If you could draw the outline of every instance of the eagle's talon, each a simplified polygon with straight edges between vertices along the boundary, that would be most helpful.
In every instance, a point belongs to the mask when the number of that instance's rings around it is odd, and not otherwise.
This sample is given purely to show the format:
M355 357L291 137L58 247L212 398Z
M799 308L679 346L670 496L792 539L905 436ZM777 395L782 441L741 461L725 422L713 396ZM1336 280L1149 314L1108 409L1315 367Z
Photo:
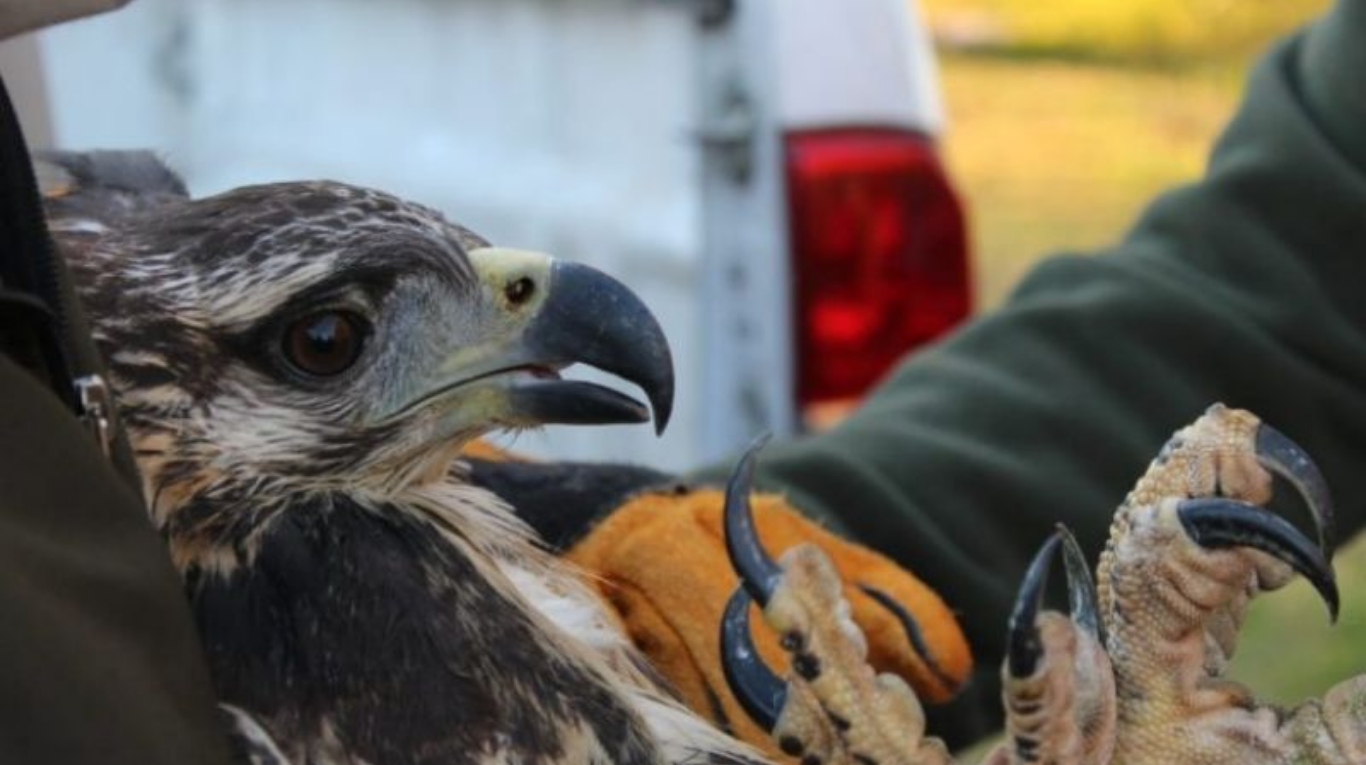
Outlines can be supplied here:
M1043 651L1037 621L1053 559L1060 548L1063 552L1071 621L1085 630L1100 644L1105 642L1104 629L1098 614L1098 595L1083 554L1075 538L1065 526L1059 525L1037 552L1028 569L1017 596L1009 625L1008 664L1010 673L1018 678L1033 674Z
M724 504L724 534L728 556L749 595L762 606L766 605L782 576L782 570L763 548L759 540L749 499L752 489L758 452L766 445L770 437L766 432L757 437L750 445L738 464L727 485Z
M1339 690L1292 710L1277 710L1258 704L1249 689L1224 676L1248 605L1258 594L1283 586L1295 573L1307 578L1337 615L1338 592L1330 560L1333 538L1332 503L1322 474L1298 445L1248 412L1215 406L1171 439L1116 512L1099 569L1100 620L1110 631L1101 657L1113 660L1112 683L1116 723L1107 737L1114 761L1133 765L1198 762L1214 765L1269 765L1293 762L1326 765L1366 762L1362 750L1348 739L1366 732L1366 715L1327 703ZM1025 729L1024 739L1077 755L1081 719L1036 714L1044 705L1021 703L1009 708L1012 731ZM1273 475L1286 479L1307 503L1317 531L1317 542L1263 507L1272 494ZM1070 669L1052 660L1068 651L1046 651L1036 679L1062 668L1052 688L1059 697L1082 697L1106 673L1088 672L1079 660ZM1059 646L1070 648L1075 624L1054 624ZM1047 762L1109 762L1110 751L1103 757L1041 757ZM1012 753L1019 760L1036 750L1027 747ZM1338 687L1366 688L1358 681ZM1007 702L1012 680L1007 671Z
M727 604L722 621L721 634L721 661L725 679L746 713L766 731L773 731L787 700L787 685L765 664L753 642L750 630L749 613L750 599L744 587L737 587ZM787 736L780 739L780 745L786 740L800 744L800 740Z
M1332 620L1336 621L1339 608L1339 594L1333 569L1324 552L1288 522L1278 516L1250 503L1222 498L1202 498L1179 501L1176 512L1188 536L1200 546L1210 549L1249 547L1268 554L1292 567L1312 584L1328 606Z
M1069 611L1072 621L1087 631L1103 646L1107 640L1107 633L1099 612L1099 595L1085 555L1075 537L1066 526L1059 524L1056 532L1062 539L1063 556L1069 601Z
M723 510L727 551L741 582L727 605L721 624L721 652L724 675L744 711L768 732L786 754L801 757L803 765L948 765L948 752L938 740L924 737L924 713L912 690L897 676L876 674L867 663L867 640L852 620L839 574L826 556L813 545L800 545L785 552L777 562L764 550L758 539L748 497L752 484L756 454L767 438L761 438L747 451L728 484ZM748 610L752 598L761 606L765 621L781 636L780 644L789 657L790 671L786 680L779 679L760 657L751 638ZM858 586L878 603L896 613L901 607L885 593L863 583ZM919 630L912 621L907 628L909 636Z
M1097 593L1080 547L1068 529L1060 525L1037 552L1026 573L1010 620L1007 658L1003 671L1003 691L1007 714L1008 742L989 762L1029 763L1036 762L1065 765L1107 761L1112 744L1116 710L1112 669L1103 648L1103 626L1099 617ZM1070 617L1053 612L1041 612L1049 572L1060 548L1063 553Z
M1288 481L1303 498L1312 516L1318 537L1319 546L1325 558L1331 558L1334 549L1336 532L1332 498L1325 478L1317 466L1308 456L1304 449L1279 431L1265 423L1259 423L1254 448L1258 463L1264 468Z
M1059 544L1059 534L1052 534L1036 554L1027 570L1016 599L1008 628L1007 666L1009 674L1016 677L1033 675L1043 654L1037 622L1038 612L1045 589L1052 558Z
M992 765L1078 765L1206 762L1215 765L1270 765L1292 761L1328 765L1366 762L1366 706L1360 703L1366 679L1348 681L1320 701L1280 714L1259 706L1244 687L1222 676L1248 601L1299 574L1310 580L1336 615L1339 594L1331 565L1332 504L1321 474L1299 446L1248 413L1216 406L1171 440L1118 510L1096 582L1077 541L1061 526L1035 555L1019 591L1010 624L1003 682L1008 738L987 760ZM923 711L907 686L866 667L863 637L849 626L838 575L818 549L800 545L776 560L759 545L747 497L752 484L756 447L745 456L730 483L726 500L727 548L743 583L727 607L721 634L726 676L745 710L771 733L782 751L809 764L843 765L950 762L940 742L924 735ZM1271 497L1273 475L1287 479L1309 506L1318 534L1317 542L1262 507ZM792 663L782 680L757 655L750 633L748 607L757 599ZM1067 579L1068 615L1042 610L1048 573L1060 551ZM897 614L897 603L877 588L855 583L871 599Z

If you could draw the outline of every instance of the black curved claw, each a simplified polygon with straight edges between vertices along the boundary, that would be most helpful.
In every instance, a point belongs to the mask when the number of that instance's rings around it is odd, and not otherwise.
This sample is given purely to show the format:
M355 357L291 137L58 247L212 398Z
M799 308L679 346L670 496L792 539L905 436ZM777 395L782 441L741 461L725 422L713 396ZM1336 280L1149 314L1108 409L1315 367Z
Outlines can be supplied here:
M763 434L753 441L739 462L727 485L724 504L724 521L725 539L728 556L743 585L753 599L765 606L782 575L782 570L765 551L759 541L749 500L758 452L769 440L769 434Z
M1059 546L1063 548L1065 570L1067 578L1070 617L1074 623L1090 632L1103 646L1105 642L1104 627L1099 617L1098 598L1084 555L1070 530L1059 523L1056 531L1045 541L1030 564L1018 593L1009 623L1008 652L1009 670L1014 677L1027 677L1035 672L1043 651L1037 624L1037 616L1042 603L1052 562Z
M1310 510L1316 529L1320 548L1325 558L1331 560L1335 544L1335 524L1333 502L1326 480L1317 466L1309 457L1305 450L1279 431L1262 422L1258 428L1255 446L1258 461L1264 468L1288 481L1300 493Z
M1035 672L1043 650L1036 620L1046 587L1051 561L1061 541L1061 534L1055 533L1049 537L1036 554L1029 567L1019 590L1009 622L1008 643L1008 665L1010 673L1016 677L1027 677Z
M1107 637L1104 624L1099 615L1099 596L1086 558L1078 542L1066 526L1059 524L1057 533L1062 537L1065 570L1068 589L1070 618L1074 623L1090 632L1103 647L1106 643Z
M727 603L721 625L721 662L726 681L742 707L753 720L767 731L772 731L786 702L788 686L763 662L752 641L748 614L750 599L744 587L738 587Z
M1333 569L1322 550L1284 519L1253 504L1224 498L1183 499L1177 506L1177 513L1187 534L1198 544L1207 548L1249 547L1266 553L1286 563L1309 580L1327 604L1332 620L1336 621L1339 608L1339 595Z

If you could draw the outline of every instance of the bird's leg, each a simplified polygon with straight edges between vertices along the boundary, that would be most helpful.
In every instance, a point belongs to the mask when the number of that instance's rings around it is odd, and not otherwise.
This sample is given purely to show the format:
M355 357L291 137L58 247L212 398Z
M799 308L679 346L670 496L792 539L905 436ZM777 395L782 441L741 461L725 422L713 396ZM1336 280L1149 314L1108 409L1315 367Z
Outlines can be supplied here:
M1071 622L1049 614L1028 619L1036 629L1021 631L1021 619L1012 628L1011 655L1005 667L1008 726L1014 737L999 762L1242 765L1293 763L1324 765L1366 762L1366 677L1351 680L1291 711L1260 705L1248 689L1224 676L1249 601L1259 593L1284 586L1297 572L1310 580L1336 615L1337 589L1327 555L1332 543L1331 505L1323 478L1302 450L1248 413L1216 406L1170 441L1116 513L1098 571L1099 621L1092 630L1075 613ZM1273 473L1287 479L1307 501L1319 533L1317 544L1260 506L1270 499ZM1113 669L1113 696L1106 686L1105 660L1089 647L1100 634Z
M1291 711L1258 704L1248 689L1224 676L1248 604L1255 595L1284 586L1297 573L1306 577L1337 615L1338 594L1329 559L1333 536L1331 502L1323 476L1300 448L1249 413L1216 406L1170 441L1116 512L1093 592L1081 554L1064 530L1048 540L1026 577L1010 628L1009 655L1002 670L1009 740L989 756L987 765L1274 765L1366 765L1366 675L1351 679ZM893 677L877 675L863 663L864 641L846 614L836 573L819 552L801 546L788 551L775 564L757 543L745 498L754 464L752 453L742 463L727 493L727 543L744 586L733 598L723 623L723 657L731 684L751 715L768 724L783 750L814 763L941 765L951 762L941 742L925 736L922 708L909 688ZM766 622L779 632L792 659L792 675L781 681L760 661L749 639L749 598L759 601ZM1271 496L1273 474L1287 480L1307 502L1318 533L1317 543L1262 507ZM1070 616L1038 611L1045 571L1059 548L1069 569Z
M1259 705L1246 687L1224 677L1248 603L1259 593L1280 588L1299 572L1321 593L1335 619L1339 598L1329 559L1333 542L1331 500L1323 477L1302 449L1249 413L1217 405L1173 437L1116 513L1097 573L1102 615L1106 622L1119 702L1115 760L1126 763L1193 762L1235 765L1300 762L1322 765L1366 761L1361 694L1352 691L1358 680L1289 712ZM1260 507L1271 499L1273 474L1286 478L1306 500L1319 533L1315 544L1293 527Z
M877 673L866 663L867 641L852 620L837 571L827 557L812 544L790 548L775 563L758 543L748 502L755 458L753 449L741 462L726 492L726 544L742 583L730 601L722 625L722 654L728 681L751 716L768 727L783 752L799 758L803 765L944 765L952 761L940 740L924 736L924 712L912 689L898 676ZM781 644L791 657L791 674L782 681L761 661L751 640L748 616L751 598L759 603L765 622L779 634Z

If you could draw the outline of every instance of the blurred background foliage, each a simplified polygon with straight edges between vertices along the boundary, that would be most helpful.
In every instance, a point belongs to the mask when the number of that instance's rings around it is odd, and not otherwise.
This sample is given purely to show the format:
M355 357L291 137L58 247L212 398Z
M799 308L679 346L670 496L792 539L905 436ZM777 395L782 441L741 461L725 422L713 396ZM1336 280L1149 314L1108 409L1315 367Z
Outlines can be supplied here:
M1094 252L1119 239L1147 202L1162 191L1199 178L1211 146L1236 107L1245 79L1259 55L1275 40L1323 12L1328 0L923 0L922 9L938 42L949 122L944 148L950 169L969 205L980 311L999 304L1022 275L1044 255L1061 252ZM1337 561L1344 598L1341 624L1330 627L1323 607L1309 587L1297 582L1287 593L1262 599L1255 605L1233 669L1271 700L1292 704L1366 667L1366 542L1358 540L1340 552Z
M1271 42L1323 12L1328 0L925 0L921 8L940 46L943 83L950 119L945 149L960 190L969 200L977 262L979 306L996 305L1035 259L1047 252L1096 249L1118 238L1146 202L1162 190L1198 177L1210 146L1231 114L1252 64Z
M1001 55L1054 58L1133 65L1185 66L1238 59L1261 50L1270 41L1327 8L1327 0L1048 0L1042 3L1025 0L924 0L924 8L939 40L949 45Z

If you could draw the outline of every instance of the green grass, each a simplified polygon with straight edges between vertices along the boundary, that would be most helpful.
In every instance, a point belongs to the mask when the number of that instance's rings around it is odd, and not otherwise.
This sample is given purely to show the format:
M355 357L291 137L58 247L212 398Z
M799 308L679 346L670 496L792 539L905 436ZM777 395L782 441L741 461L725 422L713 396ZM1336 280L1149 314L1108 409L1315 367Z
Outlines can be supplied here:
M1366 593L1366 538L1357 538L1340 552L1335 561L1343 598L1341 615L1337 626L1330 625L1325 608L1312 588L1299 580L1284 592L1265 596L1254 605L1231 672L1251 685L1264 697L1283 704L1295 704L1310 696L1321 694L1335 683L1366 670Z

